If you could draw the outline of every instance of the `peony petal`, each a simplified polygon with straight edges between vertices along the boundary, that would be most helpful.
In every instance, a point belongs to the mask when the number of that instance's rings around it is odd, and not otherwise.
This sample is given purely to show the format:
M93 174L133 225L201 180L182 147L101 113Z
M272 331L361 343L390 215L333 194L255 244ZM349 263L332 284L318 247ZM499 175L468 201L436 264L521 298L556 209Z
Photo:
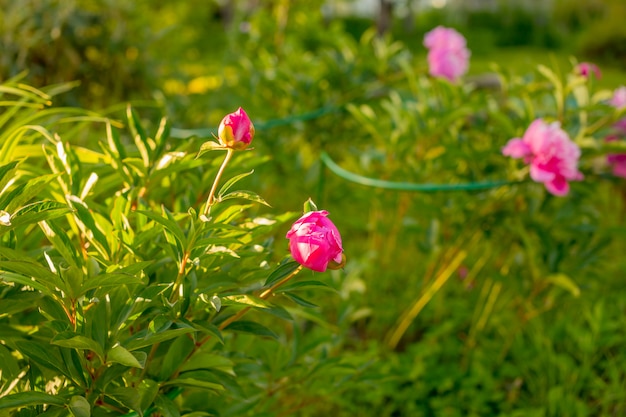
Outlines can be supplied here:
M568 194L569 190L569 184L564 177L560 176L556 176L553 180L545 183L545 188L546 186L547 191L554 195L559 196L564 196Z
M503 155L512 157L513 158L522 158L530 155L531 151L530 147L520 138L515 138L510 140L502 149Z
M531 163L530 170L530 175L533 180L537 182L547 182L555 180L555 173L545 169L545 167L535 163Z

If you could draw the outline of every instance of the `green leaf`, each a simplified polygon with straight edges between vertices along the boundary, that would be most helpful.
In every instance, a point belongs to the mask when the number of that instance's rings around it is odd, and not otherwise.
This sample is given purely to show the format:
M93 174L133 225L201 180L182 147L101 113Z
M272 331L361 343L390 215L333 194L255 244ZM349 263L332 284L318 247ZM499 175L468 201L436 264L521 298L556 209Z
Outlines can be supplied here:
M166 231L170 232L177 239L181 246L181 248L187 247L187 240L183 231L181 227L174 221L165 214L165 209L163 209L165 215L159 215L155 213L147 211L139 210L137 212L162 225Z
M0 191L3 190L6 185L10 180L14 178L15 172L18 165L20 161L14 160L4 165L0 166Z
M192 324L195 329L204 333L210 334L211 335L217 337L219 341L223 344L224 344L224 340L222 335L218 327L212 324L207 322L199 323L197 322L192 323Z
M286 277L294 272L300 265L297 261L288 261L280 266L269 275L265 282L264 286L268 287Z
M46 404L61 406L65 406L65 401L62 397L50 395L42 392L28 391L30 392L22 392L5 396L0 399L0 409L13 409L21 407Z
M29 286L45 295L50 297L55 298L55 292L51 289L37 281L32 278L19 274L14 273L6 271L0 271L0 280L8 282L12 282L23 285ZM0 268L2 268L1 264Z
M162 417L180 417L180 413L176 405L173 400L163 395L158 395L155 401L155 404L159 412Z
M66 368L60 364L64 363L58 352L58 349L32 340L20 340L15 342L18 349L23 355L27 356L38 364L53 370L55 370L70 378L71 376Z
M135 356L129 351L125 348L119 345L117 345L110 349L107 353L107 363L118 363L130 367L139 368L143 368L143 366Z
M184 335L179 337L173 341L163 359L159 375L161 380L168 380L170 377L179 366L182 359L186 357L193 351L195 344L191 337Z
M114 388L109 388L105 391L105 395L110 398L118 402L124 406L136 412L141 416L143 416L143 411L141 410L141 406L140 402L141 398L138 388L128 387L116 387Z
M87 205L78 196L70 196L69 199L75 211L76 218L84 225L85 230L83 230L88 240L97 248L99 253L106 259L109 259L111 252L106 236L97 224L93 215Z
M195 328L183 327L185 328L171 329L167 330L154 334L150 334L146 336L142 337L131 338L124 343L129 351L132 351L138 349L168 340L179 336L185 334L190 333L195 331Z
M249 321L243 321L239 320L241 321L236 321L228 325L224 330L228 330L246 333L262 336L272 337L270 338L278 339L278 336L272 331L263 325L255 322Z
M214 141L210 140L205 142L201 145L201 146L195 158L196 159L200 158L202 155L208 152L218 150L225 150L229 149L220 144Z
M82 294L92 289L98 288L115 287L121 285L139 285L145 283L142 278L132 275L120 272L100 274L94 277L87 278L81 290Z
M193 370L205 369L206 370L216 369L234 376L235 374L233 370L234 364L231 360L220 355L217 355L210 352L199 352L194 355L187 361L184 364L181 368L181 372Z
M291 299L298 304L304 307L310 308L314 308L318 307L317 305L310 302L292 293L284 293L284 295Z
M25 225L33 224L62 216L70 212L69 207L65 204L53 201L39 201L25 206L14 213L11 219L11 228L14 228ZM0 229L0 233L4 230Z
M251 191L242 190L238 191L235 191L219 197L219 201L223 201L231 199L242 199L251 201L262 204L266 206L271 207L264 199L257 194Z
M73 332L63 332L55 336L50 343L54 345L75 349L88 350L96 353L101 360L104 358L103 348L95 341L91 339Z
M10 261L0 261L0 270L9 271L22 275L24 279L18 281L18 277L0 273L0 277L6 280L11 280L25 285L29 285L51 296L56 292L56 287L66 292L65 284L58 276L42 266L28 261L8 260ZM43 285L46 290L42 289Z
M223 186L219 189L218 195L220 198L235 184L242 179L250 175L255 171L253 169L249 172L237 175L230 179L225 182Z
M552 284L562 288L571 293L574 297L578 297L580 294L580 289L576 283L568 276L562 273L560 273L551 275L546 278L546 282L552 283Z
M91 417L91 407L87 399L81 396L72 396L68 405L68 408L74 417Z
M303 213L307 213L313 211L318 211L318 209L316 205L312 200L310 197L304 204L303 207Z
M11 196L10 200L6 206L5 210L9 212L13 212L32 199L40 194L48 185L48 184L59 176L58 174L50 174L37 177L35 179L29 180L19 193Z
M296 281L291 281L291 279L288 283L281 287L276 290L277 293L286 292L298 289L298 290L305 289L322 289L331 291L336 292L336 290L325 283L321 281L316 280Z
M161 385L166 386L172 385L176 386L197 388L216 391L224 391L224 387L219 384L200 380L191 378L180 378L173 380L167 381Z
M73 244L71 240L63 229L57 226L52 222L43 221L38 224L50 242L68 264L72 266L79 267L82 265L82 258Z

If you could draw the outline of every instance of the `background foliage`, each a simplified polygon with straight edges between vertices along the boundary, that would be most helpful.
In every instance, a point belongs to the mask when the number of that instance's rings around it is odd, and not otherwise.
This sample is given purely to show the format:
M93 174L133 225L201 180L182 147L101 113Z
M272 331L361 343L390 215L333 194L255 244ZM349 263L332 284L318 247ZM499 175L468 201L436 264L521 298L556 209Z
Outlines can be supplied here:
M0 116L0 209L10 214L10 226L1 226L0 412L9 415L123 415L338 415L554 416L621 415L626 409L625 296L624 181L611 176L602 156L623 146L602 141L623 114L604 104L622 81L619 25L604 23L616 19L620 2L558 2L551 16L513 7L495 15L485 12L446 13L446 9L417 13L412 33L398 20L392 32L379 37L368 20L329 18L321 1L268 2L231 9L202 2L127 2L92 0L72 2L31 2L24 6L3 4L2 109ZM559 121L584 152L581 167L587 178L565 198L552 197L499 151L537 116ZM308 196L330 212L343 237L348 260L345 270L322 274L303 273L280 295L266 302L255 296L273 271L287 272L285 232ZM224 114L242 105L258 127L253 151L239 153L227 172L227 179L245 173L231 190L255 190L272 208L251 201L227 200L213 213L220 227L208 231L193 220L222 160L218 152L195 157ZM422 34L441 22L463 30L473 54L470 74L460 86L428 78ZM344 169L367 177L416 184L493 184L482 189L416 192L367 187L333 174L320 159L323 151ZM572 54L581 59L597 59L605 77L599 81L575 76ZM255 307L239 324L220 332L219 325L231 313L251 304ZM183 265L184 293L180 300L169 294ZM9 80L26 68L29 74Z

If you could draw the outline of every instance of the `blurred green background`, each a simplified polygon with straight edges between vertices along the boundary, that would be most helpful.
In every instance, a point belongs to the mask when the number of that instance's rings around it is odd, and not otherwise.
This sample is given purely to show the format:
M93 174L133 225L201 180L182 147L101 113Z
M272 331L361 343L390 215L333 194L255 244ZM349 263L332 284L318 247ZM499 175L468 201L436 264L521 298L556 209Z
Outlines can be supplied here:
M55 106L80 106L116 117L127 100L148 119L164 113L175 127L171 145L192 135L209 136L225 114L243 106L256 124L255 152L270 157L245 184L263 196L278 211L296 211L309 196L326 210L342 232L348 260L345 270L329 274L337 294L310 294L319 307L308 312L306 329L283 346L256 346L266 357L273 379L298 381L273 396L275 415L486 416L626 416L626 232L625 221L626 184L598 176L590 185L579 185L565 200L552 197L532 184L481 191L414 193L367 188L333 176L318 159L324 150L345 168L385 180L440 183L507 179L497 151L510 137L521 134L528 120L511 114L511 131L484 123L484 130L466 133L454 109L485 104L481 95L460 94L442 82L430 90L411 77L427 73L422 36L438 24L454 27L466 36L472 55L468 79L501 73L522 97L526 85L531 100L542 91L535 68L543 63L564 79L576 61L593 61L603 71L594 88L611 89L626 83L626 3L622 0L491 0L373 1L267 0L211 1L111 0L0 0L0 80L28 70L26 81L35 87L78 80L75 89L55 98ZM404 126L411 115L406 97L429 93L447 95L446 108L426 114L425 127ZM296 374L288 365L291 349L311 362L315 372Z

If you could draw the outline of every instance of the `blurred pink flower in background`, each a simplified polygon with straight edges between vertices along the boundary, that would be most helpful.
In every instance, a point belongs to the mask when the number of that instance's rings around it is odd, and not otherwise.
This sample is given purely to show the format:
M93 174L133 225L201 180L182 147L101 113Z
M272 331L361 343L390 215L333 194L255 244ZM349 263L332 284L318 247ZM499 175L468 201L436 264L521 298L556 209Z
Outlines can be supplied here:
M316 211L307 212L294 223L286 236L290 241L289 245L291 254L296 261L302 265L314 271L323 272L334 262L333 268L343 263L343 251L341 237L338 230L331 220L327 218L328 212L324 210Z
M540 119L535 119L528 128L522 138L512 138L502 150L502 154L515 158L523 158L526 163L530 164L530 176L534 181L543 183L548 191L554 195L563 196L569 192L569 181L578 180L583 180L583 174L578 171L577 164L581 153L579 147L571 141L566 132L561 129L558 122L547 123Z
M450 81L454 81L467 72L469 65L469 60L471 53L466 47L466 41L464 37L454 29L438 26L426 34L424 38L424 44L429 50L427 58L429 66L429 72L432 76L445 78Z
M618 109L621 109L626 107L626 86L621 86L615 90L612 97L609 102L609 104Z
M626 179L626 154L607 154L607 163L612 166L612 171L613 175L621 177ZM626 139L626 118L624 118L615 123L613 126L615 130L615 134L608 136L605 140L608 142Z
M597 65L589 62L581 62L576 67L578 74L579 74L587 78L592 74L594 75L597 80L601 79L601 71Z

